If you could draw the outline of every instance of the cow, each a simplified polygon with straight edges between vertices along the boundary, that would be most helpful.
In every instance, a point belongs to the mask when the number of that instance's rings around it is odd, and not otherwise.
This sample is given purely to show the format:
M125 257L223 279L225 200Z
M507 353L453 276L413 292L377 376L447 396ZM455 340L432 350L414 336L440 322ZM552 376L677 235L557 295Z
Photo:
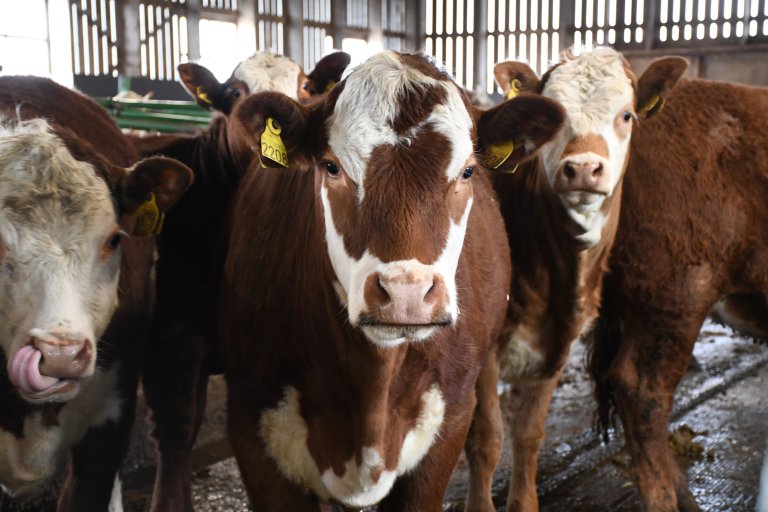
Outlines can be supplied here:
M504 332L478 382L478 408L466 449L471 473L466 511L494 511L490 483L502 449L503 423L497 388L499 375L511 388L504 412L510 437L512 464L506 510L511 511L538 511L535 479L539 448L544 436L544 423L551 398L569 354L571 344L590 328L600 306L601 285L618 222L623 175L628 155L629 143L635 124L652 114L652 97L660 102L688 66L684 59L673 57L655 60L638 81L621 54L606 46L574 57L570 52L541 79L523 62L505 62L495 65L494 76L508 98L526 90L560 102L568 115L563 129L541 149L539 157L511 173L499 173L494 182L509 238L512 262L511 293Z
M11 496L26 492L55 474L69 458L68 473L57 503L60 511L87 511L122 510L118 471L129 443L140 370L140 356L154 303L153 270L155 258L154 239L164 215L192 182L191 170L167 158L138 159L129 142L102 108L86 97L44 78L0 76L0 361L0 488Z
M192 472L190 454L204 415L208 374L218 371L207 335L210 331L211 311L215 309L215 294L219 263L217 255L226 226L230 200L254 155L250 148L250 139L232 128L231 109L249 94L261 91L277 91L298 100L323 91L339 80L350 59L348 53L336 52L321 59L308 78L297 64L286 57L260 53L239 64L228 81L220 84L207 69L197 64L187 63L178 66L182 82L200 104L218 112L207 129L193 135L162 135L132 139L144 155L158 154L174 158L188 165L195 174L195 183L165 220L166 228L158 238L157 291L157 307L150 334L150 343L154 350L145 352L143 378L144 393L153 421L152 437L157 441L158 455L152 510L192 511L190 484Z
M227 384L228 432L252 506L256 511L318 511L337 505L358 509L378 504L378 511L441 512L443 493L466 438L474 405L474 383L503 322L509 283L509 256L504 227L485 164L497 147L515 145L500 170L532 157L539 146L551 138L563 120L562 108L547 98L525 95L483 113L471 106L467 96L449 75L425 57L386 51L369 58L319 101L307 107L279 94L262 93L243 100L232 114L258 150L270 145L284 146L289 162L288 169L259 168L247 173L235 200L220 293L218 341Z
M667 444L668 426L675 388L686 371L704 318L712 312L716 319L751 337L768 340L768 204L765 199L768 176L768 155L765 148L768 137L768 89L701 80L683 80L670 94L667 108L639 128L633 137L615 246L609 263L611 270L604 283L604 304L595 330L589 365L595 380L602 426L608 427L615 412L620 417L643 510L658 512L700 510Z

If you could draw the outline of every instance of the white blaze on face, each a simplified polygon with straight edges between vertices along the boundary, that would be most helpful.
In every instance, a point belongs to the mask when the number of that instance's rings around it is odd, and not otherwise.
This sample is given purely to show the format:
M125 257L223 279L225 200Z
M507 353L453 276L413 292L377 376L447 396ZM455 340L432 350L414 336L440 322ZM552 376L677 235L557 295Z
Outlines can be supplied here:
M335 105L333 113L326 122L330 149L338 159L345 174L357 187L357 206L362 204L366 194L367 172L387 172L387 168L369 169L368 162L375 147L397 146L406 150L426 126L450 142L433 149L443 155L449 151L449 162L445 169L445 186L434 194L444 194L447 186L460 177L474 150L471 135L473 123L456 85L450 81L433 78L406 64L393 52L384 52L371 58L349 75ZM400 273L440 276L448 291L448 303L444 310L454 324L459 314L457 300L455 277L472 202L471 196L458 223L449 220L449 233L441 254L436 261L424 262L413 259L385 262L368 250L358 259L349 254L345 247L344 236L334 222L327 178L323 183L321 194L329 255L337 278L336 289L347 307L351 323L356 326L365 308L364 287L367 278L376 272L385 277ZM403 133L396 133L392 124L402 109L410 107L401 103L405 91L420 91L428 87L442 88L446 97L422 122ZM425 339L434 332L435 327L377 327L363 328L367 338L381 346L394 346L400 343Z
M239 64L233 73L233 77L246 83L250 94L269 91L282 93L298 101L298 80L302 71L300 66L287 57L275 55L265 52L259 52Z
M117 291L120 251L104 252L104 244L118 228L112 198L106 184L89 164L74 160L62 141L50 132L45 121L35 120L17 124L3 122L0 118L0 240L3 254L0 263L0 345L10 366L21 349L29 344L31 337L63 336L91 340L94 355L84 376L92 375L97 349L95 344L104 331L117 305ZM62 393L58 400L69 400L79 390L76 386L68 393ZM34 369L26 368L27 373L34 373Z
M583 241L591 245L597 242L605 219L599 211L605 198L611 195L622 176L629 147L631 125L628 131L620 126L625 111L633 114L634 89L620 54L609 48L597 48L591 52L583 54L556 67L545 84L542 94L561 103L567 114L566 124L555 139L542 147L540 154L550 185L554 185L568 160L577 164L591 162L602 164L604 172L608 173L605 189L608 195L583 192L572 192L560 195L572 218L584 229ZM573 139L586 137L595 140L603 139L608 155L586 149L578 153L564 154L568 145Z

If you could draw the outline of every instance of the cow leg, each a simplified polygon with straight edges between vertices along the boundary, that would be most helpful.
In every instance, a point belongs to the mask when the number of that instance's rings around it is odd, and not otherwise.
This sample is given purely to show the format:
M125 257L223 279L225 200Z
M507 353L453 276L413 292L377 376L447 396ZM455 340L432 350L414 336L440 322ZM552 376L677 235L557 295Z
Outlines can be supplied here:
M668 425L673 402L674 390L688 367L693 346L703 320L703 316L688 325L686 329L674 331L661 329L650 322L639 322L635 325L625 324L624 345L613 362L608 377L614 390L614 400L623 425L628 449L632 458L632 465L636 477L643 510L657 512L693 512L699 510L688 488L685 476L674 459L668 444Z
M192 467L191 452L204 416L207 387L207 374L202 367L205 354L205 338L199 333L181 332L149 343L145 355L143 378L144 393L154 427L152 433L157 445L157 462L151 511L155 512L168 511L192 511L191 488Z
M466 410L446 410L445 416L446 420L441 428L439 446L433 446L415 469L407 475L400 477L389 494L378 506L378 512L442 512L444 494L468 433L472 417L473 407L469 406Z
M505 409L505 415L509 430L512 459L509 490L507 500L507 511L538 512L538 499L536 491L536 474L539 448L544 438L544 426L551 398L559 379L562 367L552 377L543 378L518 379L512 383L508 405Z
M128 448L134 417L136 388L138 377L133 380L133 386L127 390L121 406L121 415L117 423L110 421L102 426L90 429L85 436L73 449L67 476L59 497L57 511L62 512L87 512L122 511L122 503L112 503L113 493L119 480L118 472Z
M474 412L474 416L465 447L465 451L469 466L469 488L465 512L495 512L491 493L493 475L500 459L503 443L503 425L497 387L499 376L499 362L495 349L481 371L475 386L477 402Z

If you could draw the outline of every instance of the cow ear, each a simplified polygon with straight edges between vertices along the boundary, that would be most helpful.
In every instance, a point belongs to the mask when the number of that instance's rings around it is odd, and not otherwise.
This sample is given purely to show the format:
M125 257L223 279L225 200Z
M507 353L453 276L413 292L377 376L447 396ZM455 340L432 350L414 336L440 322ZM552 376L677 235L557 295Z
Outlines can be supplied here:
M668 94L685 72L688 66L688 61L681 57L663 57L651 62L638 81L637 102L636 111L640 117L648 118L660 111Z
M330 90L334 85L340 81L344 71L351 61L351 56L345 52L335 52L324 57L318 61L313 71L308 76L310 83L310 90L315 94L321 94Z
M164 215L179 199L191 184L193 180L193 173L188 167L175 160L161 157L152 157L140 161L127 171L123 178L120 186L122 199L122 215L120 223L124 230L134 236L148 236L160 233L162 226Z
M312 157L313 141L310 136L322 106L325 102L314 102L311 110L283 94L274 92L266 92L250 95L239 103L233 114L235 121L234 129L240 132L237 136L247 141L260 160L264 167L281 167L302 168L311 163Z
M481 114L477 126L479 146L478 150L482 163L490 170L506 171L515 168L518 164L533 158L540 147L554 137L564 122L565 113L559 103L538 95L523 93Z
M200 106L208 110L215 109L224 112L228 112L230 106L225 103L225 99L222 94L224 87L215 77L212 72L203 66L193 63L182 63L177 68L182 82L188 91Z
M535 72L525 63L513 61L506 61L494 65L494 77L504 93L506 99L510 99L522 92L538 92L540 81Z

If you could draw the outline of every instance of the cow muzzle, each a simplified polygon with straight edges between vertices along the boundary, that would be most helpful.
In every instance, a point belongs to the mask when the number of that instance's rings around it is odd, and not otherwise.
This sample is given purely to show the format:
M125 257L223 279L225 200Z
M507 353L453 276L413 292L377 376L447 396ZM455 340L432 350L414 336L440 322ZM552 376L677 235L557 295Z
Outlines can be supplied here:
M429 337L438 327L451 325L454 320L448 309L449 299L448 289L442 276L426 269L409 269L396 272L381 273L376 271L367 277L364 288L366 311L359 316L358 323L371 338L372 332L379 341L387 340L416 341Z
M557 194L584 193L605 196L609 195L611 191L610 172L608 168L608 163L604 158L589 154L585 155L576 155L565 159L556 173L553 189Z
M94 355L93 342L85 336L69 333L58 333L48 332L41 329L31 329L28 334L28 343L15 353L8 365L8 372L11 383L19 389L23 396L31 401L66 401L75 395L81 383L94 374Z

